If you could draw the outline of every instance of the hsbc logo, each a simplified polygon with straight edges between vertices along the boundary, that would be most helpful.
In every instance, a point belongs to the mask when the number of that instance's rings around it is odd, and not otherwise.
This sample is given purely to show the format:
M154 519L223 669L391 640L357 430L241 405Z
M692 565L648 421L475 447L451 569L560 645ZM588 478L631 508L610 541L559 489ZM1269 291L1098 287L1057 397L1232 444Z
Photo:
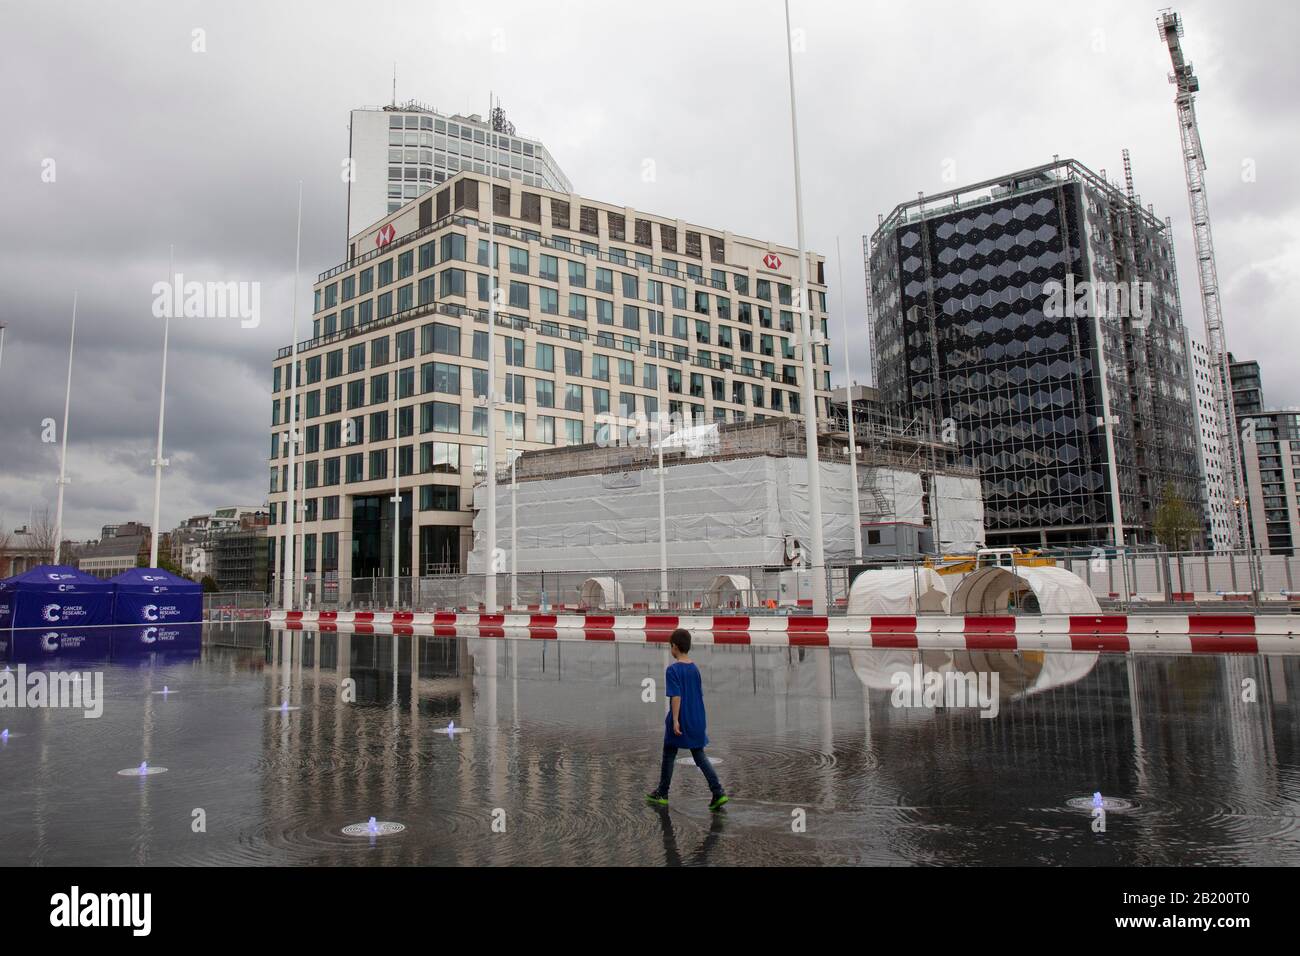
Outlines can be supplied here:
M764 266L770 270L780 270L782 263L781 257L774 253L768 253L762 259Z
M395 237L395 228L393 224L389 223L382 227L376 235L375 243L377 247L381 248L391 243Z

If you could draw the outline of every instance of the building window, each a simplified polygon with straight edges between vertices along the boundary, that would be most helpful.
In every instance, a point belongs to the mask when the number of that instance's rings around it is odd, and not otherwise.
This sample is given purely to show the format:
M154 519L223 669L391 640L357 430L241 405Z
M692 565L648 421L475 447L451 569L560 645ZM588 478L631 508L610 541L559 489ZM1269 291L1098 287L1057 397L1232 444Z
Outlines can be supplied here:
M455 355L460 356L459 328L441 323L430 323L421 328L421 351L426 354L433 353Z
M444 297L465 295L465 271L460 269L447 269L440 274L440 295Z
M420 491L419 510L424 511L434 510L447 511L459 511L459 487L454 485L422 485Z
M346 481L349 483L359 482L363 480L364 453L355 453L346 456Z

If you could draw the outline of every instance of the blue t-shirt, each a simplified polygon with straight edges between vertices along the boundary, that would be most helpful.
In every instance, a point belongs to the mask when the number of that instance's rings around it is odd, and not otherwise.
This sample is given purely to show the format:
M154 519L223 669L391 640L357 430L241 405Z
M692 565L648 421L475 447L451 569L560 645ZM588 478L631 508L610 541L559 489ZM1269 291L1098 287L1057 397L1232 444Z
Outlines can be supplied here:
M666 695L669 699L669 709L665 719L665 744L687 749L705 748L708 744L705 710L700 672L694 663L675 662L667 666L665 680ZM674 734L671 701L671 697L680 697L679 720L681 735Z

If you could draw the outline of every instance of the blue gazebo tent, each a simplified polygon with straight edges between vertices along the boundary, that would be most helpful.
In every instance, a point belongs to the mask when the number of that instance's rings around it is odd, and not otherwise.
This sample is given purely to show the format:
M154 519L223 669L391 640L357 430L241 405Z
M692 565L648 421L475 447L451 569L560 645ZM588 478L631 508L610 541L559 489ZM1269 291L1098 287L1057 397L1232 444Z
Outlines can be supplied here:
M40 565L18 575L0 581L0 630L31 628L55 629L94 627L113 623L114 585L67 566Z
M109 583L117 587L113 623L145 626L202 623L203 590L200 584L159 568L133 568L115 577Z
M56 656L101 657L107 653L109 642L109 627L112 623L115 586L71 567L42 565L0 582L0 655L15 660L32 660Z

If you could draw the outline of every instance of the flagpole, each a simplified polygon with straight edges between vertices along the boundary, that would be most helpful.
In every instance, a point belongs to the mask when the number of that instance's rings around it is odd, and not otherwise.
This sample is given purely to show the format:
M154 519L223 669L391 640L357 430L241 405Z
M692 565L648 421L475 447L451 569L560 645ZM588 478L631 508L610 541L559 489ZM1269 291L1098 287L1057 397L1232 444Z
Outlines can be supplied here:
M164 316L164 333L159 415L156 450L154 461L155 471L152 528L149 568L157 568L160 536L160 505L162 470L169 462L162 457L163 445L170 312L175 308L175 296L171 307ZM168 287L174 284L174 247L169 246L169 268Z
M497 586L495 560L497 551L496 492L496 443L495 388L496 384L495 345L496 298L495 199L495 174L497 138L492 121L493 98L490 92L488 120L490 138L488 186L489 228L488 250L489 292L487 347L488 358L486 403L487 407L487 520L486 524L487 558L485 566L485 612L495 613L497 609Z
M53 564L58 566L61 556L62 524L63 519L64 489L67 483L66 472L66 457L73 356L75 343L75 337L77 302L77 294L74 290L74 296L65 400L61 439L60 468L58 483L54 541L53 548Z
M851 494L854 520L852 529L855 560L859 561L863 558L861 533L861 518L857 464L854 407L850 371L849 348L849 328L847 320L847 309L842 299L844 287L842 272L842 260L839 237L836 241L837 261L837 280L839 284L841 299L840 303L843 325L845 378L846 388L849 441Z
M292 336L290 378L290 390L288 483L287 529L284 554L283 606L285 610L293 610L295 593L294 582L294 544L296 509L295 503L296 449L298 362L298 291L300 267L301 233L302 186L301 179L298 185L297 238L296 245L294 283L292 302Z
M6 323L0 322L0 368L2 368L3 355L4 337L6 327L7 329Z
M811 582L813 613L819 615L827 614L827 596L821 492L813 357L812 352L818 337L814 332L808 287L797 118L793 64L793 43L790 23L789 0L785 0L785 12L795 197L799 261L800 300L798 304L802 314L803 360L803 397L808 477L811 556Z

